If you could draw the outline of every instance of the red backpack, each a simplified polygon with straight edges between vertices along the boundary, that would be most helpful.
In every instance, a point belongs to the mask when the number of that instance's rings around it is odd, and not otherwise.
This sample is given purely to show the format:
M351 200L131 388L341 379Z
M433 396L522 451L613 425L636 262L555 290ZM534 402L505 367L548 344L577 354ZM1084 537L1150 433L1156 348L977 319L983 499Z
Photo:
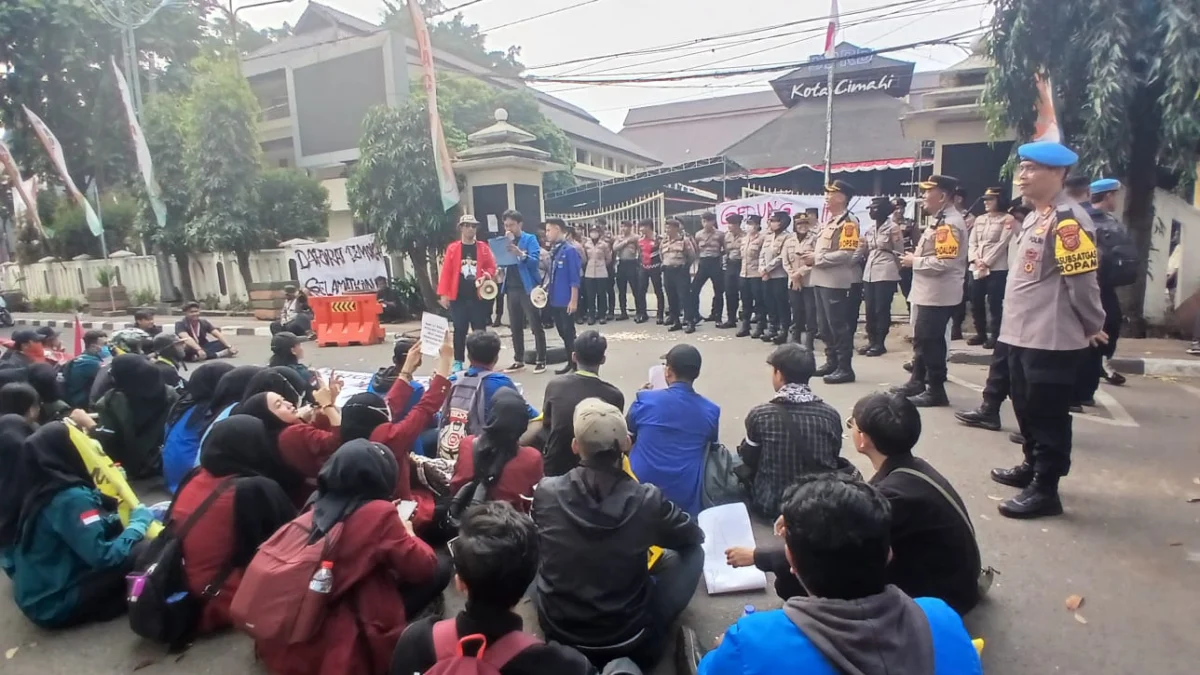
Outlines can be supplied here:
M424 675L500 675L500 671L515 657L526 649L542 643L538 638L522 631L510 632L490 647L482 634L474 634L459 638L455 618L436 622L433 628L433 642L437 661ZM469 656L467 651L470 646L478 644Z

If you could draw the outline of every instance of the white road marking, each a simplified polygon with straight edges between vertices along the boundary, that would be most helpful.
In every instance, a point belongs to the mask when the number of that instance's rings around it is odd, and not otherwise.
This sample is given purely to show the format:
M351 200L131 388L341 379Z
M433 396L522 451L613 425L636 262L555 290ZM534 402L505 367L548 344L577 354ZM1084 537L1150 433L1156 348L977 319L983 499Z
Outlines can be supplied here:
M1072 414L1075 419L1093 422L1111 426L1131 428L1136 428L1141 426L1114 397L1103 391L1097 391L1095 399L1112 415L1112 419L1090 414ZM978 393L983 392L983 387L949 373L947 377L948 381ZM1200 389L1193 392L1200 396Z

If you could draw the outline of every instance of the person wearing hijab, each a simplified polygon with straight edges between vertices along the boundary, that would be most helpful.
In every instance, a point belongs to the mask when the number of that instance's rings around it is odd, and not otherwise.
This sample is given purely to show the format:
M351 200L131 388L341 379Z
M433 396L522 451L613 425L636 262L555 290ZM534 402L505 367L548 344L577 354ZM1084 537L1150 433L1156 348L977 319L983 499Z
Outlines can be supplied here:
M4 551L16 541L18 530L17 526L21 504L26 491L26 484L22 476L23 446L26 439L33 433L35 422L26 415L20 414L3 414L0 418L0 558ZM0 388L0 402L4 399L8 387Z
M285 367L293 369L305 383L311 383L315 377L310 369L300 361L304 356L303 347L303 339L290 332L284 331L274 335L271 342L272 355L268 365L272 367Z
M111 372L114 387L96 403L99 425L104 431L96 434L108 455L121 464L130 479L140 479L161 474L162 460L160 450L164 440L167 416L179 397L177 391L163 383L160 371L145 357L139 354L123 354L113 360Z
M305 404L312 402L312 386L309 380L301 376L299 372L287 366L273 366L259 372L249 381L242 395L242 402L259 393L273 392L282 396L298 408Z
M54 422L43 426L26 439L21 450L21 475L24 492L16 525L17 540L0 559L12 582L14 600L23 613L40 628L55 629L114 618L125 612L125 577L133 568L135 545L142 541L154 515L142 504L133 509L128 526L122 527L116 501L97 491L64 423Z
M0 387L0 415L9 416L13 415L20 416L31 424L38 424L42 410L40 397L36 389L31 385L25 382L9 382Z
M260 421L263 425L272 449L296 479L291 484L283 486L297 508L302 507L315 489L316 479L316 472L307 473L294 466L281 451L280 437L285 430L298 426L307 426L298 414L292 401L273 391L268 391L253 395L234 408L233 414L252 417Z
M59 421L70 414L72 406L62 399L62 392L58 379L58 372L55 367L47 363L37 363L29 367L28 372L29 382L38 393L40 400L40 406L39 423L43 424L53 421Z
M452 577L452 565L448 555L438 555L414 534L411 522L401 520L391 499L398 473L396 457L383 445L359 438L341 446L320 471L317 491L310 503L312 508L298 517L294 523L313 533L310 544L320 544L325 537L333 537L325 558L332 563L333 583L322 628L309 642L289 644L258 641L256 651L270 672L294 675L341 675L345 673L386 674L394 648L409 620L441 595ZM306 593L305 586L295 592Z
M234 407L240 403L250 382L257 374L265 369L260 366L247 365L236 367L221 377L208 406L208 413L203 421L204 429L201 439L200 448L203 448L205 441L215 422L223 420L230 416ZM197 454L195 466L199 466L199 458Z
M506 501L520 512L528 513L532 504L533 488L544 476L542 455L537 449L519 444L519 440L529 426L525 400L516 390L502 387L493 397L482 433L478 436L468 436L462 442L450 486L450 495L457 495L464 486L481 480L486 490L486 501Z
M203 446L200 458L200 468L183 480L171 508L169 522L185 522L213 492L220 489L221 493L197 520L182 543L185 575L190 592L204 601L199 628L200 633L208 633L231 625L230 606L244 572L259 546L281 526L296 516L297 510L289 494L302 481L281 459L262 421L246 415L234 415L214 424ZM205 589L215 585L220 592L205 594Z
M168 490L174 494L184 476L196 466L202 437L207 428L207 420L211 418L210 407L218 385L223 376L234 369L233 365L223 361L210 361L202 364L192 374L183 395L172 408L167 417L165 439L162 450L163 474Z

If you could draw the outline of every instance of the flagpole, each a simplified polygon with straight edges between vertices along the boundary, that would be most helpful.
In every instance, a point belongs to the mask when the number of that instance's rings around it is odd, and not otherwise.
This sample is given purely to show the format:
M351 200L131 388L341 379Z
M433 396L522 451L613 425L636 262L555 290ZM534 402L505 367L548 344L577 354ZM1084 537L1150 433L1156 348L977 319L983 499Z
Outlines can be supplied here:
M831 60L828 65L827 88L826 123L826 133L824 159L824 177L825 185L831 184L831 168L833 133L834 87L834 71L836 61Z

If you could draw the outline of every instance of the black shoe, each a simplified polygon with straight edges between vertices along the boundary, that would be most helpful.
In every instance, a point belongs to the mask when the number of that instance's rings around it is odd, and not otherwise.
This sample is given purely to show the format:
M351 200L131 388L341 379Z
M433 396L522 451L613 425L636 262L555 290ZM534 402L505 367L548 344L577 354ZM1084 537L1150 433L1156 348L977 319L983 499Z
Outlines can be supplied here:
M721 319L719 315L713 314L708 316L701 319L701 321L705 321L709 322L720 323Z
M773 342L776 335L775 331L769 329L763 332L759 337L762 341L767 342Z
M635 316L633 320L635 324L640 324L644 323L648 321L648 317L639 315Z
M669 332L674 332L683 330L683 325L677 322L670 325L668 329Z
M1074 403L1069 406L1069 412L1078 414L1084 412L1082 404L1078 403Z
M603 317L607 321L614 321L615 319L614 313L610 312Z
M833 372L823 377L824 384L834 385L854 382L856 378L855 374L852 369L848 368L838 368Z
M914 368L913 361L909 360L902 365L902 368L907 372L911 373Z
M734 336L740 338L747 337L751 335L751 330L748 325L742 325Z
M979 346L983 345L987 342L987 338L981 334L974 335L966 341L967 345L972 346Z
M963 335L961 326L956 326L952 328L951 337L951 341L963 340Z
M1025 443L1025 439L1023 435L1019 432L1011 432L1009 435L1010 442L1023 446Z
M834 361L828 360L824 364L820 365L812 374L816 377L823 377L832 374L838 369L837 365Z
M771 342L775 345L779 346L788 343L788 336L786 332L781 332L776 334Z
M936 407L944 407L949 406L949 401L943 384L927 386L924 392L915 396L909 397L909 401L915 406L919 408Z
M997 344L997 340L994 338L988 338L984 344L984 348L990 350L994 350Z
M911 397L919 395L925 391L925 387L924 383L919 381L910 380L904 384L890 389L888 393L901 394L907 397Z
M601 325L605 325L609 322L609 318L600 318L598 322Z
M997 468L991 470L990 475L993 481L1000 484L1021 489L1025 489L1032 483L1034 476L1034 469L1032 465L1025 463L1006 469Z
M656 318L656 324L659 325L665 325L665 322L663 317L662 314L658 314Z
M1039 480L1035 478L1033 482L1018 495L998 505L999 513L1006 517L1016 519L1033 519L1037 518L1062 515L1064 510L1056 489L1039 484Z
M1094 398L1091 398L1080 402L1081 407L1097 407L1097 404Z
M722 323L717 324L716 328L725 329L731 329L739 326L735 321L727 321Z
M687 323L683 329L685 334L693 334L696 330L696 325L693 323Z
M502 320L500 319L495 319L491 324L492 327L502 327Z
M615 317L614 321L624 321L629 320L629 316L626 311L622 310L620 314Z
M751 339L761 339L763 336L763 331L756 326L751 330L750 335Z
M876 357L881 356L887 353L887 349L881 344L877 344L868 348L868 349L864 354L864 356L871 357Z
M1001 430L1001 419L997 410L983 403L978 409L967 411L958 411L954 414L957 420L970 427L980 428L995 431Z
M1110 371L1106 370L1104 378L1109 384L1116 386L1120 386L1125 384L1127 380L1123 375L1115 371Z
M576 370L576 366L573 362L569 362L562 368L554 371L556 375L562 375L567 374Z
M865 356L874 346L869 344L857 348L856 351L860 356Z

